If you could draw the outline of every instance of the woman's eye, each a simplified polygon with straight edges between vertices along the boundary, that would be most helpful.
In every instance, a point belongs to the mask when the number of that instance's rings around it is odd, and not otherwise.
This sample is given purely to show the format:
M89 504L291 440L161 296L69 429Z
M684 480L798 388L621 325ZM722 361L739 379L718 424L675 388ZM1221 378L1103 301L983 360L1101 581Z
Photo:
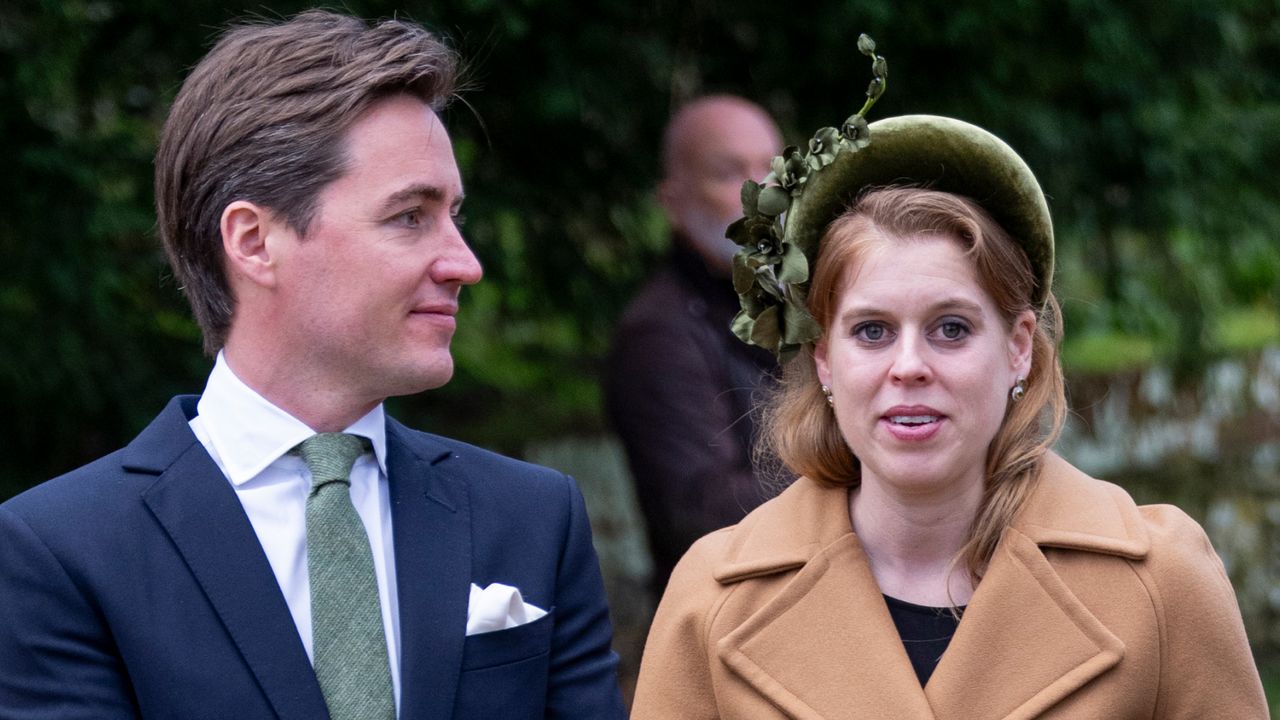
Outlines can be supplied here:
M888 332L882 324L869 322L860 324L854 328L852 334L854 338L865 342L874 343L882 341Z
M939 331L943 338L950 340L958 340L963 338L968 335L969 331L967 326L963 323L956 321L949 321L944 323L940 326Z

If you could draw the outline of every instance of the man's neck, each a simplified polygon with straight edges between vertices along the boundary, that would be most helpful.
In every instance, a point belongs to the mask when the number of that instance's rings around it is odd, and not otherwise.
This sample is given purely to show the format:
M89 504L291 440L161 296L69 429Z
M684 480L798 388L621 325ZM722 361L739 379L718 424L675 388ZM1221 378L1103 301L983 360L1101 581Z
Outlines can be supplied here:
M223 351L226 364L242 382L272 404L296 418L317 432L340 432L374 409L383 398L354 398L349 388L340 386L329 379L309 372L305 364L279 361L245 349L244 344L229 341Z

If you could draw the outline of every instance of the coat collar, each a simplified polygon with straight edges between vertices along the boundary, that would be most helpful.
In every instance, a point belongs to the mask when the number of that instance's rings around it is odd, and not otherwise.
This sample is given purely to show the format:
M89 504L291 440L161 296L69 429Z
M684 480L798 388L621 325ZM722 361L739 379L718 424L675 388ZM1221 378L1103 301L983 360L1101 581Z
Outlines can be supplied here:
M906 720L976 720L1032 718L1116 664L1124 654L1124 644L1072 595L1040 548L1051 546L1140 560L1150 545L1136 506L1120 488L1086 477L1054 454L1048 454L1036 490L1000 544L952 642L925 690L920 688L847 515L847 489L825 487L803 477L772 502L754 511L736 528L713 577L724 585L798 569L786 585L718 643L716 653L739 677L793 717L813 720L894 717ZM1055 637L1054 653L1040 653L1044 637ZM856 688L860 696L851 700L848 689Z
M1135 560L1142 559L1150 551L1150 539L1137 507L1131 497L1118 486L1089 477L1051 451L1045 455L1041 480L1013 527L1039 546L1087 551L1118 556Z
M1142 559L1150 549L1150 541L1136 506L1125 491L1114 485L1087 476L1053 452L1045 453L1041 481L1012 526L1038 545L1095 552L1133 559ZM751 513L736 527L724 558L713 573L717 581L726 584L749 578L790 570L803 565L823 548L852 531L846 504L847 488L823 486L807 478L800 478L770 503Z

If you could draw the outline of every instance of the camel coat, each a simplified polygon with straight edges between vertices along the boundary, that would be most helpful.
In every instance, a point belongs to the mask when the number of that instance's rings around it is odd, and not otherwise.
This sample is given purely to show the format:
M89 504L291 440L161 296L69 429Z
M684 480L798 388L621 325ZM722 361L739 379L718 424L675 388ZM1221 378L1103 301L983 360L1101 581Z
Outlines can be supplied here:
M1202 528L1180 510L1168 505L1138 507L1120 487L1090 478L1050 453L1039 486L998 547L947 650L925 688L920 687L849 520L846 491L802 479L735 526L705 536L683 558L669 583L648 638L633 708L633 720L769 719L826 720L1066 720L1207 719L1264 720L1270 716L1231 586Z

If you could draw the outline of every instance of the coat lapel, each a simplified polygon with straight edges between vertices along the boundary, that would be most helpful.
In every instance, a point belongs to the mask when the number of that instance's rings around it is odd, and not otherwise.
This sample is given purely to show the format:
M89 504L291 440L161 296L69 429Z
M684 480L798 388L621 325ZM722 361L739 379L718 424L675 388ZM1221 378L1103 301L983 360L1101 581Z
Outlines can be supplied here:
M1118 663L1125 647L1064 585L1038 547L1021 533L1009 530L975 594L956 633L925 690L939 720L1010 720L1033 718Z
M465 483L448 473L448 464L456 456L446 447L423 434L415 433L388 419L387 465L391 496L396 569L399 600L401 652L401 718L451 718L461 670L471 574L471 527L470 508Z
M766 698L797 720L880 720L889 717L905 720L934 720L882 597L877 590L855 536L850 533L815 555L781 593L721 642L718 650L724 662ZM858 695L850 697L849 688L858 688Z
M802 567L786 587L722 640L716 649L724 663L770 702L796 720L878 720L889 717L905 720L930 720L934 719L847 517L846 490L820 487L803 479L775 501L784 517L753 523L730 552L730 559L715 575L725 584ZM849 688L859 688L859 695L851 698Z
M740 524L715 577L724 584L800 569L786 585L718 643L715 651L732 671L788 716L800 720L899 718L908 720L1018 720L1036 717L1117 664L1125 653L1124 643L1078 600L1057 573L1044 547L1141 559L1150 547L1137 507L1120 488L1090 479L1052 453L1046 455L1042 479L1015 523L1006 532L940 664L922 692L862 550L848 523L845 489L825 488L804 478ZM849 688L859 688L860 696L851 699Z
M323 698L286 603L259 541L231 486L189 429L188 420L195 412L196 397L176 398L125 451L123 462L126 470L159 475L156 481L143 492L142 498L185 561L280 718L302 720L328 717Z
M1049 547L1114 555L1134 559L1144 557L1150 545L1132 500L1112 486L1089 479L1053 454L1046 457L1043 479L1013 526L1006 531L950 645L925 690L939 720L1019 720L1036 717L1117 664L1124 655L1125 646L1066 586L1041 548Z

